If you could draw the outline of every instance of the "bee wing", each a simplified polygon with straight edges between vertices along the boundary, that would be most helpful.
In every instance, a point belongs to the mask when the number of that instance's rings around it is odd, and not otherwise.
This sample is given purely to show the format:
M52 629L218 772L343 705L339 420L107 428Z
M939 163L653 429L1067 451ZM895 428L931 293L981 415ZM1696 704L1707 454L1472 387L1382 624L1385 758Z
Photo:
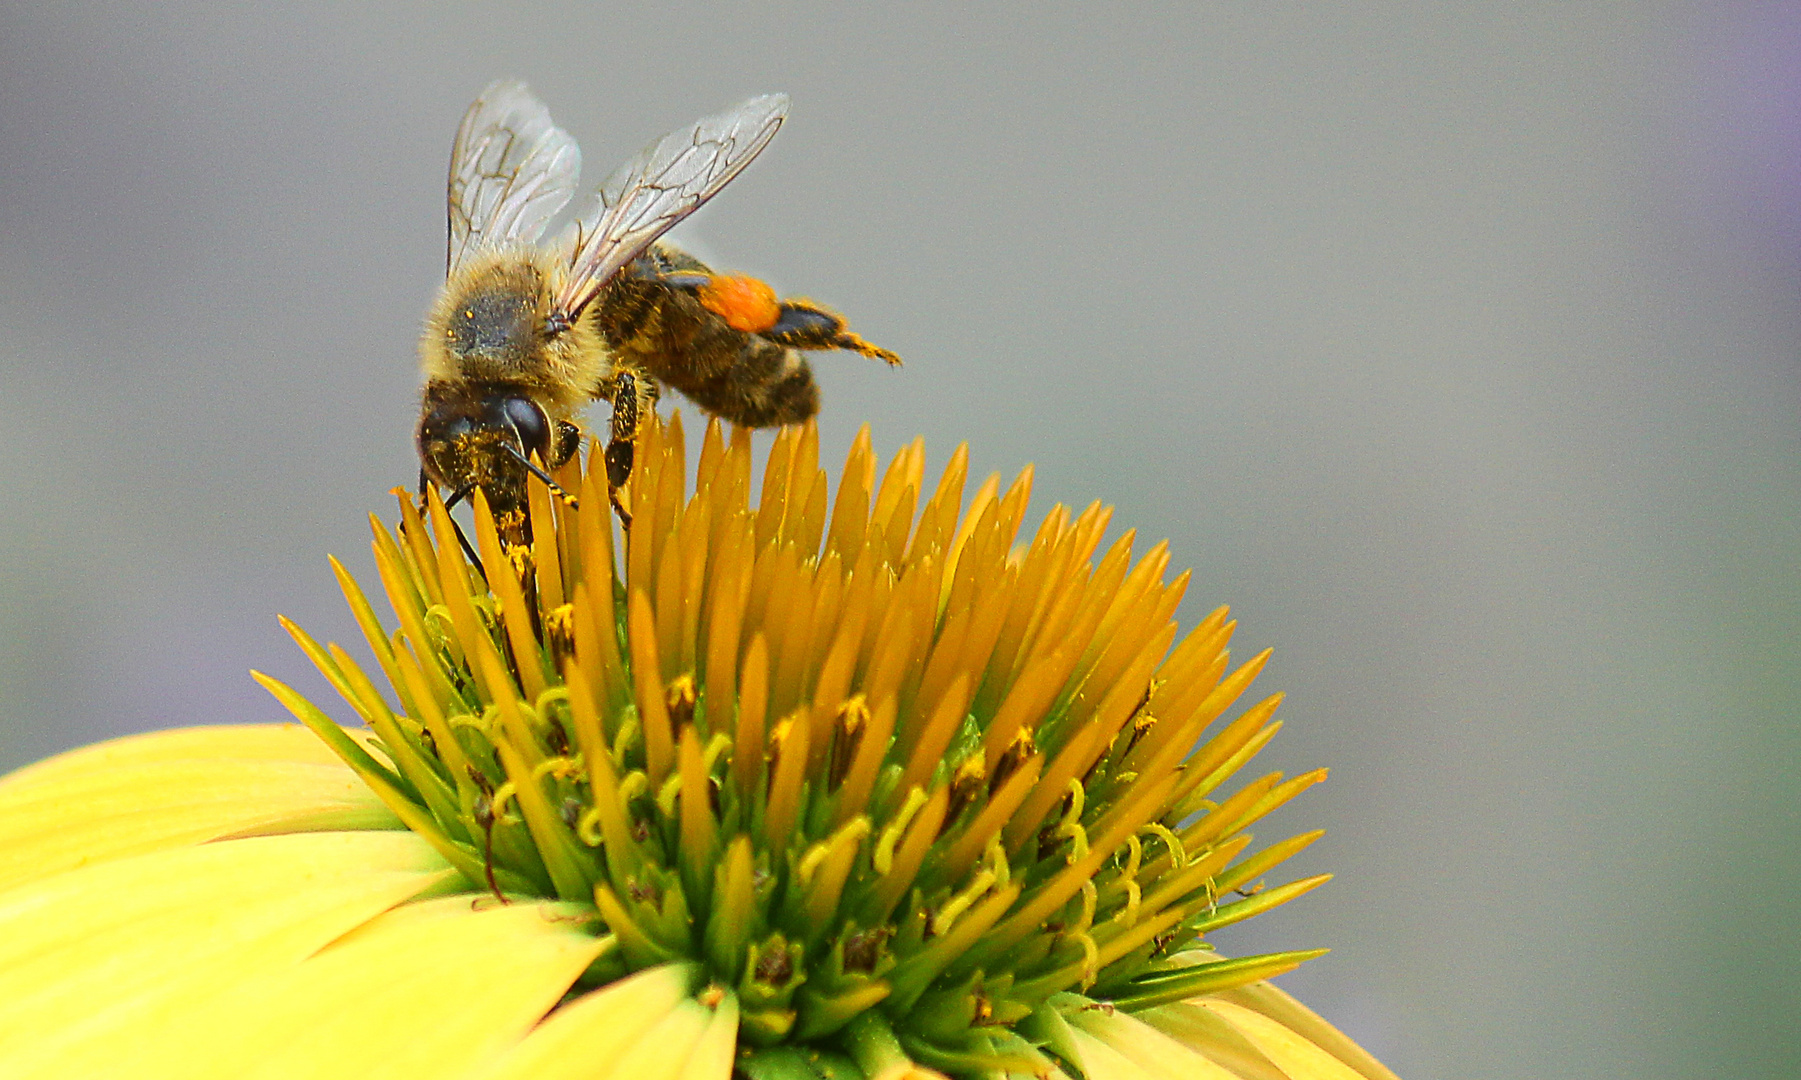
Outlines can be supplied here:
M547 107L519 81L497 80L489 85L464 114L453 145L447 189L448 223L447 274L476 251L518 243L536 243L550 219L572 199L580 167L580 151L572 137L552 123Z
M752 161L781 128L790 102L786 94L773 94L754 98L662 138L614 173L596 194L589 206L566 228L563 238L569 249L568 278L556 301L556 310L573 320L613 275L640 255L653 241L717 193Z

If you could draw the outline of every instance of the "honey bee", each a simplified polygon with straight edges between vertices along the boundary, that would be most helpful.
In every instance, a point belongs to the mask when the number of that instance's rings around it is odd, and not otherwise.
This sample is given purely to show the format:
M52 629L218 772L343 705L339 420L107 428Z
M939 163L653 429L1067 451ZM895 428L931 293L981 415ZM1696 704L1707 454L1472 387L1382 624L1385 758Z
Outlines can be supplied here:
M773 138L785 119L789 99L779 94L754 98L661 138L613 174L549 244L540 238L575 193L581 153L573 138L552 123L548 109L519 82L496 81L469 107L457 131L449 168L447 279L430 311L419 349L426 382L415 440L421 461L420 492L438 484L452 505L481 488L497 516L521 530L528 474L553 484L545 471L571 460L583 440L579 412L595 398L613 403L605 461L613 506L627 525L631 520L617 493L630 476L637 425L667 384L725 421L752 427L799 422L817 413L818 391L802 350L845 349L898 365L900 358L850 332L841 316L804 298L781 299L761 280L720 273L657 239L737 176Z

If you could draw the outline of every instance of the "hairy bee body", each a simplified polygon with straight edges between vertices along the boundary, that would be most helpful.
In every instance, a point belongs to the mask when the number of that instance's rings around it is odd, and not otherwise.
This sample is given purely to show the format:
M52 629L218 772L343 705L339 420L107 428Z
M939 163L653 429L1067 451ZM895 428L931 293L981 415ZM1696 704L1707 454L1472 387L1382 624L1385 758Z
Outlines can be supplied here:
M756 279L720 274L657 239L736 176L778 131L788 104L780 94L754 99L663 138L615 173L554 242L539 242L551 220L573 196L580 150L522 84L497 81L467 111L453 147L448 192L449 234L446 281L428 316L419 351L425 382L416 442L421 461L421 490L431 482L449 491L453 502L481 489L498 516L522 521L528 475L564 464L580 450L580 412L596 398L614 406L605 456L614 508L629 522L616 490L629 478L638 423L666 384L724 420L751 427L802 421L816 414L819 394L801 350L848 349L895 364L899 358L849 332L839 315L803 299L778 300L771 288Z
M569 460L580 445L580 429L576 416L592 397L591 389L608 374L607 349L592 320L581 320L553 334L550 315L558 266L546 253L529 249L488 254L460 271L443 289L430 311L419 351L426 379L416 441L422 464L422 477L462 495L482 488L496 514L508 518L524 507L529 460L534 453L544 466L554 468Z
M818 389L802 349L844 348L885 359L893 356L848 333L840 317L806 300L775 300L772 292L752 279L718 275L697 259L666 244L657 244L608 286L597 301L595 325L613 353L615 367L639 371L676 390L708 412L740 426L759 427L802 422L818 413ZM727 290L752 294L734 302Z
M420 347L420 362L428 383L510 386L530 393L562 419L578 411L592 399L592 390L609 372L608 349L593 319L583 319L552 333L552 304L561 271L550 253L532 248L488 254L446 283L429 312Z

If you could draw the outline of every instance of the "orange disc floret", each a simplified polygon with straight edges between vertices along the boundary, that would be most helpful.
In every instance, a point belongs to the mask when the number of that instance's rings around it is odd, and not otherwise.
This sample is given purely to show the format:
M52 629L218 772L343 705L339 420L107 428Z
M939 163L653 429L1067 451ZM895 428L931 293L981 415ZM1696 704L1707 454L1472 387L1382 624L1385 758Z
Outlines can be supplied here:
M701 303L735 330L754 333L766 331L775 326L780 314L780 305L774 290L763 281L743 275L715 275L698 293Z

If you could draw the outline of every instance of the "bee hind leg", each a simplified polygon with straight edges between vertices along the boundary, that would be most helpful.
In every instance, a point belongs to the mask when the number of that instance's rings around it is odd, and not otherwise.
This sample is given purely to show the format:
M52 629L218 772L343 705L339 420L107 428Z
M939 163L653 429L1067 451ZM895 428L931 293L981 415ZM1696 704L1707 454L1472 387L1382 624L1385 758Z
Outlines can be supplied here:
M775 344L805 350L844 349L897 366L901 364L899 355L875 345L849 330L843 317L820 304L802 297L778 300L772 287L758 279L728 274L705 276L705 268L697 265L694 269L663 274L662 282L679 287L693 287L699 303L736 331L758 334Z
M883 361L894 367L903 363L897 354L877 346L849 330L843 317L812 301L802 298L791 298L781 302L777 319L770 328L761 332L763 337L778 344L806 350L842 349Z

